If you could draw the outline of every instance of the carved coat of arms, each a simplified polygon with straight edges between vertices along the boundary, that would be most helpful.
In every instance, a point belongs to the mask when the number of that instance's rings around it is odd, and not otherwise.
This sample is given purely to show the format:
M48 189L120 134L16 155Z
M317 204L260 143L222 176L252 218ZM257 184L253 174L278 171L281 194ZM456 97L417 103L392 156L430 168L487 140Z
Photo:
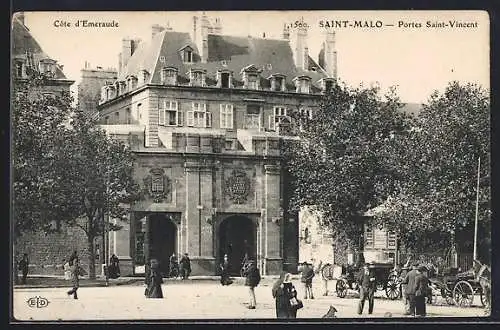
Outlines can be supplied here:
M164 170L160 168L154 168L149 171L149 175L148 175L143 179L144 183L144 191L146 196L150 196L155 203L160 203L167 199L170 185L170 181L168 177L164 174Z
M226 192L229 198L233 203L238 204L243 204L245 203L250 192L250 180L247 175L243 170L233 170L231 176L227 178L225 184Z

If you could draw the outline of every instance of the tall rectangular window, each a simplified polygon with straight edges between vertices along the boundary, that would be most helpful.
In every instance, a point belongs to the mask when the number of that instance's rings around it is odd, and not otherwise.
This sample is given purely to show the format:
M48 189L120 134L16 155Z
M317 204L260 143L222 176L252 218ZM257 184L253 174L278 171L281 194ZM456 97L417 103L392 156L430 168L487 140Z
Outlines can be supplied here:
M247 107L247 112L245 115L245 129L260 129L261 125L261 112L260 105L256 104L248 104Z
M211 113L206 110L206 103L194 102L192 104L192 110L187 112L187 117L186 122L187 126L196 127L211 127L211 122L212 120Z
M373 247L374 245L374 233L372 228L368 226L365 226L365 246L368 247Z
M178 102L171 100L160 100L159 117L159 125L170 126L176 126L181 125L181 116L178 110Z
M126 111L125 115L126 117L126 124L131 124L131 112L130 108L127 108Z
M272 114L269 118L269 129L272 130L276 130L277 126L277 124L280 120L282 118L287 117L287 109L284 107L274 107L273 110L273 116Z
M231 104L221 104L220 107L220 128L232 129L233 127L233 105Z

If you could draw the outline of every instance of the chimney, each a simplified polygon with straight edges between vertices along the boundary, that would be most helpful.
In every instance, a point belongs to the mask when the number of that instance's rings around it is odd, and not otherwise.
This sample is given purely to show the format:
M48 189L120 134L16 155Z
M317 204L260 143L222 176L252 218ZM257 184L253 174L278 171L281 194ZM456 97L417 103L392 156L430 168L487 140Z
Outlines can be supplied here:
M16 16L19 21L24 25L25 25L25 16L24 12L19 12L15 14L17 15Z
M324 68L330 78L337 78L337 54L335 44L335 31L329 28L326 32L324 46Z
M153 24L151 27L152 34L152 38L154 38L155 35L163 31L164 29L165 31L165 28L158 24Z
M210 26L210 22L204 12L201 18L194 16L193 19L193 42L196 44L202 63L206 63L208 58L208 31Z
M123 38L125 39L122 39L122 45L121 60L121 64L122 70L126 66L128 61L132 54L132 40L127 38Z
M214 28L213 29L213 33L219 35L222 33L222 27L220 18L215 18Z
M284 24L282 38L288 40L290 39L290 34L289 29L286 24Z
M307 35L307 24L304 23L302 17L301 23L298 28L294 31L294 35L291 41L291 46L293 54L295 65L298 69L303 70L307 70L308 66L308 58Z

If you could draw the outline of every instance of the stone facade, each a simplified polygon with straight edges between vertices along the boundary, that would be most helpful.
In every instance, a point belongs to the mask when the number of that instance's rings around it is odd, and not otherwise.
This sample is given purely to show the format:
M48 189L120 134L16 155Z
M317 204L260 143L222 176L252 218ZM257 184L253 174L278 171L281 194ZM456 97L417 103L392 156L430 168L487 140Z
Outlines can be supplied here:
M87 113L91 113L92 114L97 112L97 108L100 98L100 91L102 87L116 80L117 76L117 70L112 68L104 69L100 67L92 68L89 63L85 63L85 68L81 70L81 81L78 86L78 105L80 109Z
M222 34L220 19L212 24L207 17L194 18L192 33L174 32L169 28L153 25L152 40L136 43L137 51L128 56L131 49L129 39L124 40L120 68L117 80L101 89L101 99L98 108L101 125L110 135L128 144L136 155L135 178L143 187L143 199L131 205L130 224L126 229L111 234L111 251L121 259L122 275L137 273L150 258L158 258L164 273L168 272L168 258L173 253L179 256L187 252L191 258L193 275L217 274L224 254L228 254L232 266L231 272L237 276L244 255L254 258L263 274L277 274L283 270L297 272L299 240L298 216L285 212L288 206L287 175L281 165L280 141L291 138L301 124L292 120L293 112L306 112L310 115L317 111L321 96L334 81L307 53L307 31L303 30L279 40L226 36Z
M299 230L300 234L299 253L299 262L310 262L314 260L316 265L320 260L324 263L333 263L335 260L334 255L332 235L328 229L321 226L321 214L310 207L304 207L299 214Z

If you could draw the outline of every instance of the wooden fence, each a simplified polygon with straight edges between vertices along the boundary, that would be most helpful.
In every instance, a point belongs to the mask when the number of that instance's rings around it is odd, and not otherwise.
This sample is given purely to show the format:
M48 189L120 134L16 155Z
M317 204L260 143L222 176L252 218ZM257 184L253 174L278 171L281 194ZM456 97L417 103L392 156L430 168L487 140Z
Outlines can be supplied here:
M413 262L424 263L431 263L441 269L454 267L454 261L452 255L449 253L413 253ZM458 253L457 260L457 267L462 271L466 271L472 268L473 264L473 255L470 253ZM405 263L408 257L408 254L400 253L400 262Z

